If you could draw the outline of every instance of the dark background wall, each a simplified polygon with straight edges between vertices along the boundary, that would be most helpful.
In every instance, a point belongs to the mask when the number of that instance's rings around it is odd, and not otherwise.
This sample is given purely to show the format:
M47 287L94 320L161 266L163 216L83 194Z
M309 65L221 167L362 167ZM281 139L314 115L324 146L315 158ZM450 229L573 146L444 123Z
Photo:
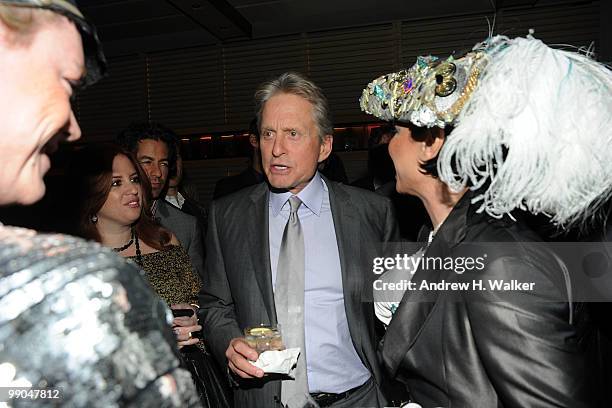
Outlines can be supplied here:
M532 27L536 37L550 44L589 47L592 43L600 56L610 55L610 28L607 22L610 12L610 1L594 1L575 3L545 3L492 12L476 12L429 18L409 19L352 27L219 42L213 44L185 47L178 41L171 50L152 51L110 56L110 76L78 97L76 104L77 114L83 129L83 143L113 139L117 132L133 120L150 120L164 123L186 138L197 138L204 134L245 130L253 115L253 93L260 82L289 69L306 73L322 87L329 99L336 126L362 124L373 120L360 112L358 102L361 91L369 81L380 75L412 65L417 55L430 54L445 55L466 50L487 36L491 26L494 33L512 36L525 36ZM186 167L198 187L202 200L206 205L211 197L215 182L222 177L238 173L247 165L245 158L223 158L210 160L186 161ZM351 181L361 176L366 169L367 152L339 152ZM111 48L111 54L126 52L115 42Z
M532 27L536 37L550 44L588 48L592 43L598 60L612 61L612 1L520 0L468 0L460 2L437 0L418 3L400 0L354 2L347 0L322 1L278 0L271 1L229 0L253 22L251 38L218 39L197 25L206 13L192 9L189 16L172 9L169 3L189 3L181 0L79 0L98 26L109 57L109 77L77 97L74 107L83 131L83 137L79 143L92 143L114 139L117 132L134 120L159 121L173 128L183 138L186 145L197 144L202 135L238 134L247 129L253 114L252 96L257 85L268 78L288 70L295 70L307 74L321 86L330 100L335 126L360 126L373 121L359 111L358 99L364 86L377 76L412 65L417 55L434 54L445 56L451 53L465 51L490 33L524 37ZM203 205L209 204L216 181L225 176L236 174L247 166L248 159L240 157L185 161L185 167L197 187ZM44 224L49 215L44 200L33 209L1 209L0 220L9 223L20 217L23 225L34 227ZM366 170L367 151L339 151L350 182L361 177ZM56 155L55 167L48 177L51 183L56 182L69 151ZM217 21L207 21L204 25L209 28ZM339 129L335 139L343 139Z
M569 45L586 48L593 42L597 53L600 45L610 48L610 29L603 16L610 16L610 1L560 4L503 10L496 14L485 13L392 22L348 28L307 32L258 39L231 41L216 44L182 48L180 43L175 44L175 49L110 57L110 76L77 98L76 109L86 142L112 139L117 131L133 120L150 120L163 122L184 136L213 132L245 130L253 115L252 96L257 85L267 78L288 70L295 70L307 74L323 88L329 98L336 125L366 122L371 119L359 112L358 100L361 91L370 80L379 75L412 65L416 56L431 53L441 55L464 51L488 35L490 26L494 22L493 32L510 36L526 35L530 28L535 29L535 36L550 44Z

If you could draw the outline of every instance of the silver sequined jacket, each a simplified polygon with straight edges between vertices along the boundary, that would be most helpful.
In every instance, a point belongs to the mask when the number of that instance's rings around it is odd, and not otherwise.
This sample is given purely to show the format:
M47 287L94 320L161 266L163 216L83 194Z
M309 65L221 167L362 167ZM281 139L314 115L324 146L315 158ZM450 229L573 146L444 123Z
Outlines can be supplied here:
M0 387L15 387L24 386L53 392L23 394L25 399L11 399L8 406L135 407L181 407L200 406L189 372L180 367L175 342L168 323L172 319L169 310L150 288L137 268L99 245L64 235L41 235L33 231L0 225Z

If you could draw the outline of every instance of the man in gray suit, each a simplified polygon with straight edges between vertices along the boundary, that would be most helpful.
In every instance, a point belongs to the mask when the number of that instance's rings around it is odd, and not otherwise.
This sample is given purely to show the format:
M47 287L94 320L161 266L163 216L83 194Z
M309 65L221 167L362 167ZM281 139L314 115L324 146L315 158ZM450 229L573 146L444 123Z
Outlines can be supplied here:
M261 86L256 95L263 168L269 183L255 185L214 201L209 214L206 271L200 301L205 335L216 357L226 363L237 386L234 395L236 407L304 407L308 406L359 407L383 407L386 401L380 390L381 375L375 351L374 316L371 300L373 275L372 259L380 254L382 245L395 239L397 235L393 210L389 200L370 192L330 181L317 172L317 164L329 156L332 146L332 126L325 97L317 86L298 74L287 73ZM294 380L267 375L250 363L258 358L258 353L243 340L243 331L247 326L281 323L285 347L300 347L301 351Z
M162 193L166 188L169 176L173 174L177 159L176 144L177 137L172 131L157 123L134 123L120 133L117 139L118 143L134 154L149 178L153 202L152 209L154 217L158 219L162 226L174 233L183 247L188 253L193 266L201 277L203 276L204 262L204 256L201 230L196 217L188 214L164 200Z

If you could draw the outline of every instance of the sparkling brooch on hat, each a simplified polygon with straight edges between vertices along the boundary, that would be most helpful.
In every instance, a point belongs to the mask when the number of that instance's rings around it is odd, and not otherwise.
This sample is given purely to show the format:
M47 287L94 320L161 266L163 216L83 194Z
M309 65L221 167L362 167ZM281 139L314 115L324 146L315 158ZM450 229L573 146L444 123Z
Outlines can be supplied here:
M371 82L363 91L360 100L361 110L382 120L410 122L417 126L430 127L437 126L443 128L449 124L453 124L457 116L469 98L486 63L485 53L481 51L473 51L460 58L456 59L452 56L445 60L432 56L418 57L416 63L408 69L384 75Z

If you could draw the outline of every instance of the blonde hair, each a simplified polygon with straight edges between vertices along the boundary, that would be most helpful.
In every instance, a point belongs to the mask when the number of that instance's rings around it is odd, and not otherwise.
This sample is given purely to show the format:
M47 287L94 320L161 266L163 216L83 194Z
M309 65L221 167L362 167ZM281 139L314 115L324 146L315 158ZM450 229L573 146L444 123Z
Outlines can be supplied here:
M0 22L5 24L13 34L8 38L15 43L27 43L40 24L44 22L49 22L62 16L52 11L24 6L0 5Z
M11 29L18 32L28 31L32 27L34 19L34 14L35 10L29 7L21 7L5 5L0 5L0 20Z

